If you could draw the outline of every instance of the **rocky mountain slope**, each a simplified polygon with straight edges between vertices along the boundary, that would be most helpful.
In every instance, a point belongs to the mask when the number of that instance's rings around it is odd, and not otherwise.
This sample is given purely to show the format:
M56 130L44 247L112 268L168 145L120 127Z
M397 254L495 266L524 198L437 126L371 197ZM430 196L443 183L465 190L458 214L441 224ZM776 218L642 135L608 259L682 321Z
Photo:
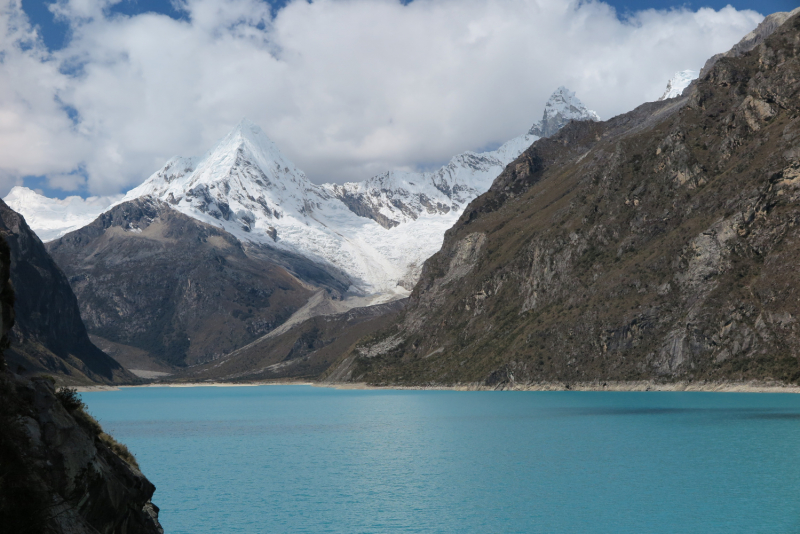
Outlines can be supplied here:
M99 425L87 414L79 401L69 394L57 394L52 382L43 378L26 379L8 371L4 358L0 355L0 473L0 524L3 532L55 532L73 534L108 532L123 534L164 534L158 522L158 508L150 502L155 488L140 472L134 458L125 448L103 432ZM4 237L0 235L0 312L2 316L2 348L9 347L8 335L14 320L14 294L10 281L19 262L15 262Z
M424 264L422 275L398 324L363 342L331 371L342 379L386 383L440 384L473 383L502 386L540 381L667 380L770 380L800 382L800 270L800 67L800 16L792 16L751 51L720 58L681 97L648 104L603 123L573 122L551 138L540 140L505 169L486 194L473 201L446 236L441 250Z
M318 288L335 297L347 290L347 283L338 280L317 265L303 258L256 246L245 248L242 243L224 230L189 217L154 198L140 198L118 205L89 225L47 244L49 252L68 274L80 304L81 315L95 340L129 369L167 372L174 366L185 366L216 359L258 338L284 322L306 303Z
M48 254L43 244L27 225L25 219L0 200L0 233L9 244L11 257L11 280L16 292L16 322L9 335L11 344L5 355L11 369L18 373L32 373L43 372L58 375L63 382L76 384L132 382L137 379L90 341L81 317L77 301L66 276Z
M170 382L194 382L208 380L232 382L283 379L295 379L314 380L322 376L340 356L351 351L357 341L366 336L374 334L392 323L407 301L403 299L381 304L351 309L345 312L335 314L317 315L284 328L277 329L229 354L217 361L191 366L180 370L170 377Z
M254 124L243 121L202 158L176 158L89 225L48 243L48 249L67 274L80 303L81 313L95 343L141 377L152 377L184 367L227 359L231 352L254 342L282 324L296 324L316 315L330 315L403 297L416 280L423 260L438 248L445 230L452 225L468 202L487 189L502 167L538 138L529 132L488 153L458 155L445 167L434 173L390 173L359 184L317 186L309 181ZM561 87L552 97L541 122L532 129L551 130L573 119L597 119L572 93Z
M738 57L749 52L759 45L787 20L800 12L800 6L789 12L778 12L768 15L753 31L748 34L729 50L723 53L715 55L708 59L700 72L700 77L705 77L717 61L724 57Z

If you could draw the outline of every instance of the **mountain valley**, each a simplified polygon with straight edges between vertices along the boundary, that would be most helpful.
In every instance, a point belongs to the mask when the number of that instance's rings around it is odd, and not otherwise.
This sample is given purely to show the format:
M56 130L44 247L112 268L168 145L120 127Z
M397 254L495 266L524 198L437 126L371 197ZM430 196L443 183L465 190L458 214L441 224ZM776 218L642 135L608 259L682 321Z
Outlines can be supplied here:
M92 341L138 376L178 381L296 379L401 384L512 386L519 383L654 380L797 380L792 276L776 258L791 252L793 191L793 49L785 43L796 18L780 12L769 17L730 52L712 57L701 71L677 72L661 98L603 123L563 86L552 95L541 119L524 134L490 152L461 154L437 171L424 173L391 171L362 182L316 185L291 163L254 123L244 120L201 158L174 158L87 225L48 242L46 248L67 275ZM17 187L11 198L32 198L43 232L68 227L62 208L44 209L53 202ZM767 281L784 281L780 292Z
M49 17L68 30L61 50L43 40L54 32L21 1L0 15L6 38L0 62L12 77L2 124L8 142L2 176L9 193L0 202L0 533L139 534L241 532L669 532L792 531L800 510L797 448L800 382L800 10L762 17L758 6L693 9L689 4L629 10L604 2L496 4L395 3L290 2L285 6L215 1L171 4L171 15L153 3L56 2ZM562 85L547 99L541 120L505 143L485 141L508 116L528 116L512 103L540 94L541 81L577 83L599 110L630 109L605 121ZM362 181L319 183L319 172L335 177L385 161L425 161L455 139L469 139L482 149L388 171ZM411 37L445 29L409 45L424 54L406 65L393 40L405 24L373 25L388 13L415 22ZM161 167L164 146L193 146L221 124L230 130L201 155L171 157ZM253 121L238 118L242 110L265 121L311 170L309 179ZM547 40L509 24L526 12ZM494 77L482 62L498 59L512 69ZM321 7L324 15L309 44L306 28ZM61 75L56 93L47 92L48 69ZM732 49L695 64L751 29ZM378 69L359 51L375 44ZM83 196L46 197L60 186ZM197 87L172 95L188 79ZM119 183L139 183L123 195Z
M347 310L404 299L418 279L423 261L440 247L443 236L469 202L489 188L495 176L534 141L572 121L600 119L563 86L549 99L541 119L527 132L491 152L461 154L434 173L389 172L359 183L313 185L252 122L244 120L202 158L175 158L85 226L46 243L47 250L66 273L79 302L84 323L98 346L141 377L150 378L176 373L174 380L197 365L212 365L275 331L320 315L346 314L335 321L363 332L362 318L374 316L381 307L351 317ZM66 220L62 204L18 187L9 195L13 201L28 200L45 233L64 227L77 217L74 208ZM233 360L224 368L241 368Z

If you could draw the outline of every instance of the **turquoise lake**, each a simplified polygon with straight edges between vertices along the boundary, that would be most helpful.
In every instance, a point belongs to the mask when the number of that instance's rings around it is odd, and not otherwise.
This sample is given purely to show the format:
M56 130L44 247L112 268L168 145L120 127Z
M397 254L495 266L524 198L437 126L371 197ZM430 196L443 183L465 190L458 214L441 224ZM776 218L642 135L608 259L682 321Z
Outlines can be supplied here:
M472 533L800 533L800 395L780 394L556 392L487 392L338 390L305 386L266 386L260 387L134 388L81 395L106 430L128 446L157 490L153 500L161 509L160 519L167 533L421 532Z

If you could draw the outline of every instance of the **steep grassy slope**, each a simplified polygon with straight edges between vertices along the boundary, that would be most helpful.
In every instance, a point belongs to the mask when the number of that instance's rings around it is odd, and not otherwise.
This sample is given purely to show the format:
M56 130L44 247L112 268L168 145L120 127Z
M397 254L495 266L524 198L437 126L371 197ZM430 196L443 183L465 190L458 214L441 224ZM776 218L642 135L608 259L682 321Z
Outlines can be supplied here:
M800 375L800 135L800 17L792 17L752 51L738 57L722 58L679 99L647 104L604 123L572 123L554 137L538 141L502 173L489 192L475 200L447 234L441 251L428 261L399 324L363 342L334 369L342 378L380 383L483 383L493 385L538 381L771 379L797 383Z

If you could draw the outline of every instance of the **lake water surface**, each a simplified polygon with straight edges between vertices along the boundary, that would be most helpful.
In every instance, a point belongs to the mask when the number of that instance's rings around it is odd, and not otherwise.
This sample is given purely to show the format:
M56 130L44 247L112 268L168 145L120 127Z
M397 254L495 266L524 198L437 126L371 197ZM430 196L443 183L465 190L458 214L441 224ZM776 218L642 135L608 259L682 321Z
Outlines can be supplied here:
M256 387L128 388L121 391L84 393L83 399L108 432L128 446L157 490L153 500L161 509L160 519L168 534L291 532L624 533L800 533L800 395L697 393L366 391L293 386Z

